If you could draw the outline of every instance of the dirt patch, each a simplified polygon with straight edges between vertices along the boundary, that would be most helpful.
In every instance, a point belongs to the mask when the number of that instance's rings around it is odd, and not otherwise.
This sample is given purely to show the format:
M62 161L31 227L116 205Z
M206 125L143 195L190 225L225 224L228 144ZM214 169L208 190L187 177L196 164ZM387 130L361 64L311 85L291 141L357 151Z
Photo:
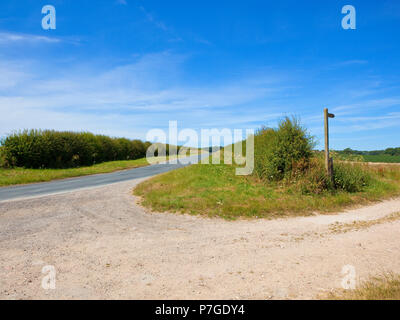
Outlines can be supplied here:
M354 265L358 281L386 271L400 273L400 220L395 219L344 233L332 233L329 228L336 223L346 224L355 221L373 221L400 211L400 198L334 215L324 215L273 220L231 221L204 218L185 215L150 213L135 204L136 198L132 197L132 188L143 179L98 188L33 199L0 203L0 298L7 299L87 299L237 299L308 299L341 287L343 265ZM42 289L43 266L54 266L56 273L56 289Z

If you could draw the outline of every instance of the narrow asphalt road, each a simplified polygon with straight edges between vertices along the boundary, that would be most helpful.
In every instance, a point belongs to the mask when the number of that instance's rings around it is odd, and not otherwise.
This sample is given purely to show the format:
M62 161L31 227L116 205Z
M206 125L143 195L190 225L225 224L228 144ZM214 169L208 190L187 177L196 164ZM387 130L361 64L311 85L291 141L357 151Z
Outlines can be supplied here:
M100 174L52 181L52 182L37 183L25 185L20 185L8 187L0 187L0 202L5 201L24 198L29 198L54 194L68 192L81 189L102 186L135 179L148 177L166 172L186 166L197 161L198 159L209 155L204 153L203 155L184 158L184 164L181 157L177 164L166 163L156 164L127 170L117 171L112 173Z

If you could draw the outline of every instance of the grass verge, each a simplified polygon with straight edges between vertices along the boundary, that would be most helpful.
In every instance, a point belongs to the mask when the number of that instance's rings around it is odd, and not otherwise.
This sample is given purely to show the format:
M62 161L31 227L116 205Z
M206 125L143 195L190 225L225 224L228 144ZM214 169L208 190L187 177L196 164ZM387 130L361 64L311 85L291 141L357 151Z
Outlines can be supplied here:
M14 168L0 168L0 186L5 186L49 181L59 179L81 176L104 173L108 173L120 170L136 168L149 165L145 157L137 160L117 161L105 162L91 166L65 169L36 169Z
M309 215L315 212L324 213L332 212L353 205L366 204L383 199L400 195L400 168L394 167L361 165L369 171L374 180L360 192L349 193L344 191L303 194L293 186L276 183L262 181L253 176L235 176L235 166L222 164L218 165L197 164L158 176L142 183L134 190L134 194L142 197L142 204L153 210L185 213L230 219L245 218L272 218L301 215Z
M374 278L370 280L365 282L360 286L354 290L345 290L338 292L332 294L328 296L328 299L335 300L400 300L400 276L391 274L380 277Z

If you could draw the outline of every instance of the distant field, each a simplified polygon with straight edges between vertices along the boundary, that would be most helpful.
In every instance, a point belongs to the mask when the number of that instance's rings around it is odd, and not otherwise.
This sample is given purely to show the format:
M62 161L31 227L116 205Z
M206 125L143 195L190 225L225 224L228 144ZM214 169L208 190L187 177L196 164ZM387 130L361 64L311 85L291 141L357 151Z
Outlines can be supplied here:
M374 162L391 163L400 163L400 156L382 155L365 155L363 156L366 162Z

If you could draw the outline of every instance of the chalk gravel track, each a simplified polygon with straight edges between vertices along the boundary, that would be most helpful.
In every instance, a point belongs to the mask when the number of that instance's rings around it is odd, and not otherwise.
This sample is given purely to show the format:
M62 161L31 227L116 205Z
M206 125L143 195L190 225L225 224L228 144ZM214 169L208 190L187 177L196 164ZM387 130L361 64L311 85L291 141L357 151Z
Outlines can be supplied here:
M229 221L166 213L150 213L136 204L137 199L132 194L132 188L146 178L141 178L112 185L31 199L0 202L0 298L5 299L286 299L311 299L341 286L343 265L353 265L356 270L357 281L388 271L400 273L400 220L382 224L352 232L336 234L328 233L329 227L336 222L351 222L355 220L374 220L400 210L400 198L334 215L323 215L275 220ZM56 273L56 289L47 291L42 288L42 268L47 265L55 266Z

